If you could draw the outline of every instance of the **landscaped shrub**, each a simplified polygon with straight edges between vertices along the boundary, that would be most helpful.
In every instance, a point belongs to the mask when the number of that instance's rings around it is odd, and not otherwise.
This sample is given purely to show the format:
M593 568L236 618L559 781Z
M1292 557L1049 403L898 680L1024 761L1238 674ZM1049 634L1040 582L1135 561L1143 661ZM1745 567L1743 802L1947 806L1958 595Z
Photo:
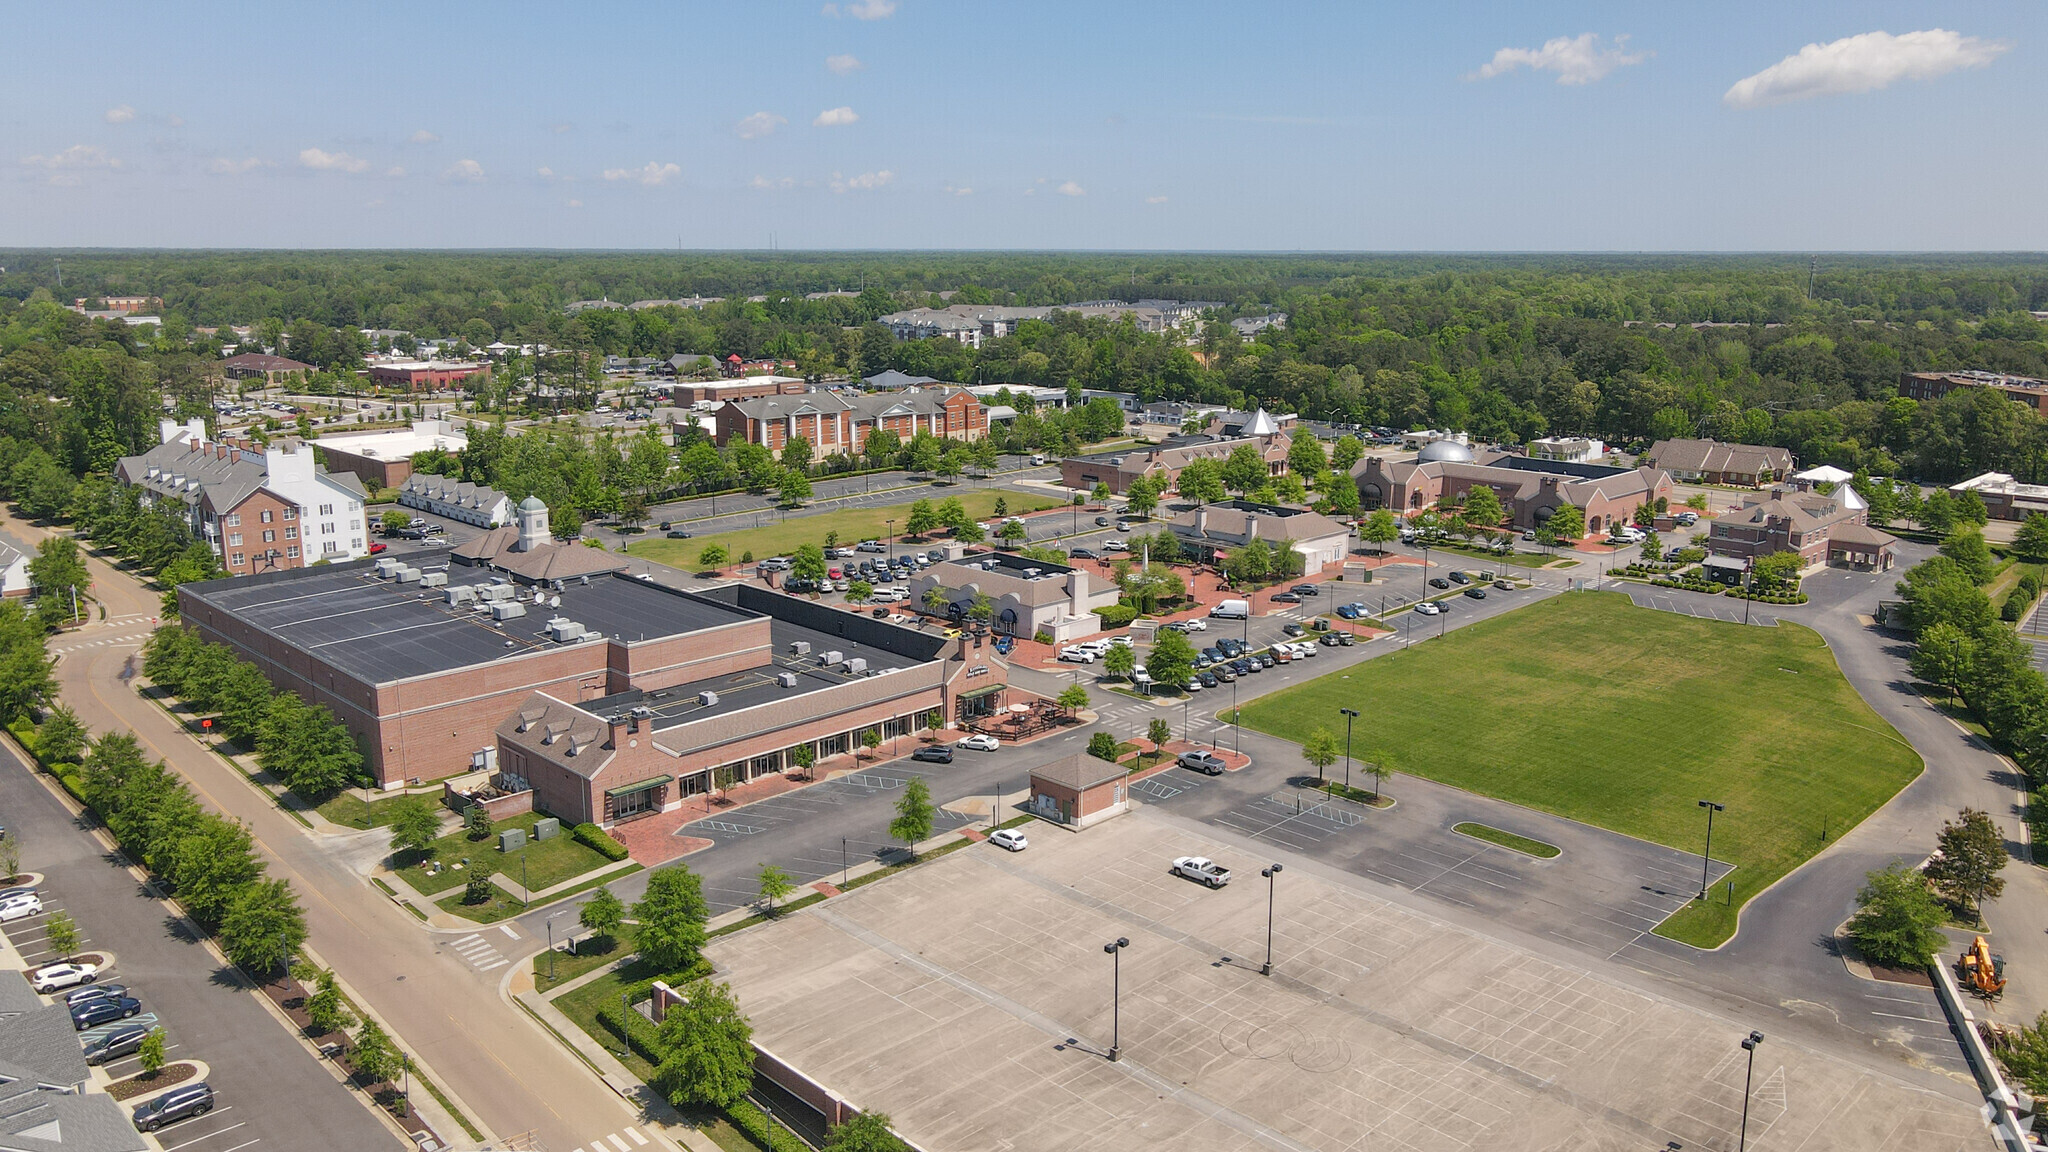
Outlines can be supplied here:
M1034 634L1033 638L1034 642L1049 645L1054 644L1054 637L1052 633L1044 629L1040 629Z
M769 1147L772 1152L810 1152L809 1146L790 1133L788 1129L779 1124L772 1124L751 1101L742 1099L726 1109L728 1119L757 1143Z
M1097 732L1091 737L1088 747L1089 754L1103 760L1113 762L1117 759L1118 740L1108 732Z
M571 834L576 841L591 848L612 861L623 861L629 854L628 849L597 824L584 823L575 826Z
M1100 608L1095 610L1105 630L1121 628L1129 625L1136 619L1138 612L1136 608L1126 605L1119 604Z
M630 1011L622 1004L605 1003L597 1008L597 1017L607 1030L627 1044L632 1051L651 1064L658 1065L663 1059L657 1043L659 1027L637 1011Z

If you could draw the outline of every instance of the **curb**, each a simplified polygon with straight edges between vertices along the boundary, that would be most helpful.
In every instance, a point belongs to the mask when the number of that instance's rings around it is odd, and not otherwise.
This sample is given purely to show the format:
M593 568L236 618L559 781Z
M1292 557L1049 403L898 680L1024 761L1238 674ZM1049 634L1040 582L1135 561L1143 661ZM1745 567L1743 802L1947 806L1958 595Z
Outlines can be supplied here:
M183 1080L116 1101L122 1108L130 1110L177 1088L186 1087L198 1082L203 1082L209 1077L211 1069L205 1061L191 1058L175 1060L166 1060L165 1068L180 1064L195 1066L196 1074ZM110 1081L106 1087L139 1079L139 1072L136 1076L126 1077L119 1081Z

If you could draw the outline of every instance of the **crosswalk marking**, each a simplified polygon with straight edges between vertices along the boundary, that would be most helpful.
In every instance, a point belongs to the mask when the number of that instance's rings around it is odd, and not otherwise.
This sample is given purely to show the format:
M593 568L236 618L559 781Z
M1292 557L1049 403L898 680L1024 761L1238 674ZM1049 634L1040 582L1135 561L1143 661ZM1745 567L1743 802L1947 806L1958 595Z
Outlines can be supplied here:
M617 1152L629 1152L631 1147L626 1140L616 1133L609 1135L608 1139L617 1148Z
M450 947L480 972L490 972L511 962L478 932L450 942Z
M589 1152L630 1152L637 1146L647 1146L652 1142L634 1128L629 1126L622 1130L623 1136L619 1133L612 1133L592 1141L586 1146ZM585 1152L585 1148L579 1147L572 1152ZM629 1137L632 1143L627 1142Z
M636 1145L644 1146L649 1143L648 1139L642 1135L635 1128L629 1127L624 1130L626 1134L633 1140Z

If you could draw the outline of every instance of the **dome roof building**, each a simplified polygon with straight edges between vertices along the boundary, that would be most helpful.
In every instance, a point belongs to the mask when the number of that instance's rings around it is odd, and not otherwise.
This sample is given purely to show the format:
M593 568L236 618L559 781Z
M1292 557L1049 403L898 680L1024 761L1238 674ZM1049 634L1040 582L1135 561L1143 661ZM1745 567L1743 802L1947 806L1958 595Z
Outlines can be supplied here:
M1436 463L1469 463L1475 460L1474 454L1469 446L1446 439L1438 439L1424 445L1416 459L1417 464Z

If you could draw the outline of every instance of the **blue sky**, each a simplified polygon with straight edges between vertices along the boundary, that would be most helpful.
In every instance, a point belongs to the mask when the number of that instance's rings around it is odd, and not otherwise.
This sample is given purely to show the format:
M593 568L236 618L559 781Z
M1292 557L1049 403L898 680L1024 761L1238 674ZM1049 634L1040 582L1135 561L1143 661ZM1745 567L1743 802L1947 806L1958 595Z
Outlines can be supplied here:
M762 248L975 248L1345 250L2037 250L2048 246L2048 151L2042 147L2048 7L2037 3L1329 4L844 2L146 5L110 10L23 0L4 7L15 49L0 83L0 246Z

